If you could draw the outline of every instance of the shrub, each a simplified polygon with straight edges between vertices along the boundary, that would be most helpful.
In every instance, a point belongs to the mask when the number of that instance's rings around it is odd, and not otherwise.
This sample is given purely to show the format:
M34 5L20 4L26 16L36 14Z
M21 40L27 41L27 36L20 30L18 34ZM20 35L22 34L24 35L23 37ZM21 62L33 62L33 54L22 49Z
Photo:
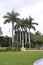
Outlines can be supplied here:
M13 51L20 51L20 48L15 47Z
M16 41L14 43L14 47L20 48L21 47L21 43Z
M10 47L0 47L0 52L3 52L12 51L12 48ZM20 48L14 47L13 51L20 51Z
M12 50L11 47L7 47L6 50L7 51L11 51Z
M0 47L0 52L6 51L6 47Z
M39 48L26 48L26 50L39 50Z

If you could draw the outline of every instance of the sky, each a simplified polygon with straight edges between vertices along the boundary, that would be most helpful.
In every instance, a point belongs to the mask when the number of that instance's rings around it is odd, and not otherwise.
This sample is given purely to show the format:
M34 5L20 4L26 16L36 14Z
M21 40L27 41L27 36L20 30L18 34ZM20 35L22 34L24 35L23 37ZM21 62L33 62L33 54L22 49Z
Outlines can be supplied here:
M12 30L11 23L7 24L9 23L5 24L4 23L5 19L3 17L7 12L11 12L14 8L14 11L20 13L20 18L26 18L27 17L28 19L29 15L33 18L34 18L34 21L32 22L35 22L39 24L38 26L34 26L36 27L36 31L40 31L42 35L43 33L43 0L0 0L0 27L2 28L3 34L4 36L9 35L7 36L12 36L11 32ZM34 30L31 31L34 33ZM10 33L9 31L10 28Z

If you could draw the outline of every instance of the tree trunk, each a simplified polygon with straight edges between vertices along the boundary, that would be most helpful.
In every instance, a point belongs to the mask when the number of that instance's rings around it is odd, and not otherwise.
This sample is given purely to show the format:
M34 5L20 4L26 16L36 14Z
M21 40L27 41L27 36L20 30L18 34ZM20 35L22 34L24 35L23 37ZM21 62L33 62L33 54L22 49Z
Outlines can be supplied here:
M24 47L24 33L22 28L22 47Z
M29 49L31 47L30 38L30 28L29 31Z
M14 38L13 31L14 23L12 21L12 51L14 47Z
M10 40L10 28L9 31L9 47L11 47Z
M25 51L24 44L24 31L22 29L22 44L21 51Z
M25 31L25 46L26 48L27 38L27 33Z
M20 44L21 42L21 30L20 32Z

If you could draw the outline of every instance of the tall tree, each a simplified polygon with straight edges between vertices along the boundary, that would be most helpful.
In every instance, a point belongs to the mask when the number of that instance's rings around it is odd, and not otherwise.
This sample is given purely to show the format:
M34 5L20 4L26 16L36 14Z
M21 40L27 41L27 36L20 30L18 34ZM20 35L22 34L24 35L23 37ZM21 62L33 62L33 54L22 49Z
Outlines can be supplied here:
M15 32L15 33L17 36L17 43L18 41L18 25L16 24L14 28Z
M0 35L2 35L3 34L2 29L0 26Z
M14 10L12 10L11 13L9 11L7 14L3 16L5 19L4 25L5 24L8 22L8 23L12 22L12 51L13 49L14 39L13 30L15 21L17 24L19 21L19 17L18 19L19 13L14 12Z
M30 15L28 20L28 18L25 19L25 23L26 25L29 29L29 49L31 46L30 42L31 44L30 39L30 30L31 28L35 30L36 30L35 26L33 25L38 25L38 23L32 22L34 19L34 17L33 19Z
M25 46L26 48L27 38L27 27L24 28L25 34Z
M41 34L38 30L37 32L36 30L35 35L40 35L41 37Z
M22 47L24 47L24 32L26 32L25 29L26 29L25 24L25 20L24 17L21 21L21 25L20 25L22 29Z
M21 27L22 31L22 47L24 47L24 29L25 25L24 22L24 18L20 20L19 26ZM20 32L20 41L21 39L21 30Z

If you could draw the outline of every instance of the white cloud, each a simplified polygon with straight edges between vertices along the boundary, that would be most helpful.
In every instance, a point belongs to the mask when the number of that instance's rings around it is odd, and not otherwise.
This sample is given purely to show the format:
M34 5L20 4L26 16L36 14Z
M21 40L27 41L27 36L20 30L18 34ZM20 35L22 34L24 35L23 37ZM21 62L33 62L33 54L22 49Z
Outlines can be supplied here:
M28 6L22 7L21 11L20 12L21 16L19 16L23 18L24 17L28 17L30 15L36 20L33 20L39 24L40 25L36 26L37 31L38 29L43 35L43 0L40 1L36 3L38 4L36 4L32 6Z
M43 1L39 1L38 3L32 6L28 6L30 5L22 7L20 11L21 15L25 16L38 14L39 13L43 10Z
M28 0L26 1L26 0L2 0L0 1L0 20L1 22L0 23L1 25L0 25L2 27L2 29L5 36L6 34L9 35L8 31L9 32L9 28L10 28L10 31L11 31L11 23L10 24L7 24L5 25L3 24L4 19L3 18L2 16L5 15L8 11L10 11L13 9L16 11L20 13L20 16L22 19L23 17L28 17L30 14L35 20L34 21L36 22L39 23L39 26L36 27L38 31L39 30L43 34L43 29L42 28L43 28L43 0L33 0L34 1ZM11 35L11 32L10 35ZM32 2L34 2L32 3ZM37 2L36 1L37 1ZM35 2L36 2L36 3Z

